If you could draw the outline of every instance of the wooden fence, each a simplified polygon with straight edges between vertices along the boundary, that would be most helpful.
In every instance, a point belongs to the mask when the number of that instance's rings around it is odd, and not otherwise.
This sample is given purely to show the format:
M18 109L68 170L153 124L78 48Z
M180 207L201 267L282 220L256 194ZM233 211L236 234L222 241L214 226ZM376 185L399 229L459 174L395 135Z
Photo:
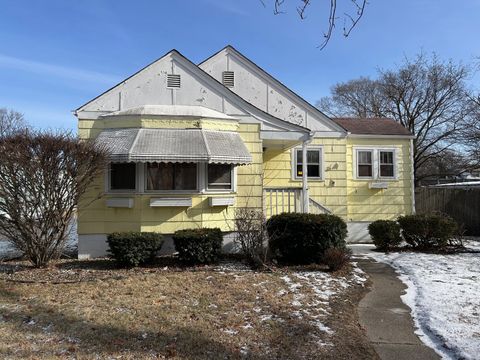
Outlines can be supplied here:
M423 187L425 188L417 188L415 192L416 196L416 209L417 213L424 213L439 212L447 214L456 220L459 224L463 224L466 231L466 235L475 236L480 236L480 188L464 189Z

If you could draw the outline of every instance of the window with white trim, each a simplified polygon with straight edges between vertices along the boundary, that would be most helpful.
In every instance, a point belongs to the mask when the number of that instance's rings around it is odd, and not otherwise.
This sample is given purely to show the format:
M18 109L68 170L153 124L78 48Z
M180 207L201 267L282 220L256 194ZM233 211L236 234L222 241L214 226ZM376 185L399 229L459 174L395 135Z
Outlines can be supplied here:
M356 177L358 179L396 179L396 160L395 149L385 149L373 148L367 149L357 148L355 152L356 161L355 165Z
M322 175L322 151L321 147L316 149L307 149L307 177L315 179L321 179ZM294 166L295 176L296 179L302 178L303 174L303 165L302 149L295 149L295 162Z
M132 191L136 190L136 163L110 163L109 170L109 190L116 191Z
M197 190L197 164L193 163L147 163L146 168L146 190L148 191L163 190L161 191L170 190Z
M208 164L207 169L207 190L232 190L232 180L233 176L232 175L233 169L232 165L228 164Z
M362 178L372 178L373 176L373 150L357 150L357 177Z
M382 178L394 178L395 174L394 173L394 151L392 150L379 150L379 177Z

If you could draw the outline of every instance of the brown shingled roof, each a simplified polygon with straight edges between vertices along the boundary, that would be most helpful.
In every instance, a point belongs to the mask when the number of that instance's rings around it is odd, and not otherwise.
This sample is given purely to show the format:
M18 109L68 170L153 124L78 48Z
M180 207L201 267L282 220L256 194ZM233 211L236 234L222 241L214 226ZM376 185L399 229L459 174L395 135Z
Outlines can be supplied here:
M332 120L349 132L353 134L376 135L394 135L411 136L410 131L394 120L386 118L333 118Z

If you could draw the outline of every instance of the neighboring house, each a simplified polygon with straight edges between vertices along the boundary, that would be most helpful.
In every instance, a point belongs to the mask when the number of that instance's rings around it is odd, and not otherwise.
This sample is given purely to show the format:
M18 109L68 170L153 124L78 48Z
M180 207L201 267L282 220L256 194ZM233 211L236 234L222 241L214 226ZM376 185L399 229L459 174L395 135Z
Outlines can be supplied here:
M377 219L393 219L402 214L411 214L414 208L412 157L412 135L403 127L390 119L331 119L263 70L232 47L228 46L197 66L174 49L170 52L76 110L81 138L96 139L112 151L111 163L104 176L95 183L79 205L78 229L80 257L104 255L106 250L106 234L116 231L156 231L169 235L178 229L202 227L218 227L228 233L234 231L235 208L246 206L263 210L266 216L288 211L338 214L349 223L349 241L367 240L367 223ZM91 202L100 192L106 192L100 200Z

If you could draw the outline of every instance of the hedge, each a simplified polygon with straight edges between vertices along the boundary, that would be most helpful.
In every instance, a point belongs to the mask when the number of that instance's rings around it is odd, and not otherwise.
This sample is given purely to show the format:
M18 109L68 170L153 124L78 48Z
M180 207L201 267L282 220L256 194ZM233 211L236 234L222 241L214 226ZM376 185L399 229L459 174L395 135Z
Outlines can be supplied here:
M321 263L326 250L332 248L339 248L344 249L346 245L345 239L347 235L347 227L345 222L339 217L335 215L319 214L283 213L283 214L272 216L267 222L267 230L269 237L269 249L272 257L283 263L298 264Z
M189 264L205 264L217 262L221 253L223 238L222 231L218 228L199 228L197 229L178 230L174 233L173 238L175 248L178 253L178 258L183 262Z
M414 247L423 249L434 248L440 248L446 246L449 242L456 234L458 230L458 225L451 217L444 215L432 214L434 215L417 214L398 217L398 221L402 229L402 235L405 241L410 245Z
M123 266L137 266L141 264L146 263L154 259L157 253L162 246L163 242L162 235L158 233L148 232L115 232L117 233L112 233L107 236L107 242L109 246L109 250L108 251L119 264Z
M399 224L395 221L389 220L378 220L369 224L368 229L370 235L377 249L384 250L389 250L392 248L399 246L402 241L401 234L400 235L401 228Z

